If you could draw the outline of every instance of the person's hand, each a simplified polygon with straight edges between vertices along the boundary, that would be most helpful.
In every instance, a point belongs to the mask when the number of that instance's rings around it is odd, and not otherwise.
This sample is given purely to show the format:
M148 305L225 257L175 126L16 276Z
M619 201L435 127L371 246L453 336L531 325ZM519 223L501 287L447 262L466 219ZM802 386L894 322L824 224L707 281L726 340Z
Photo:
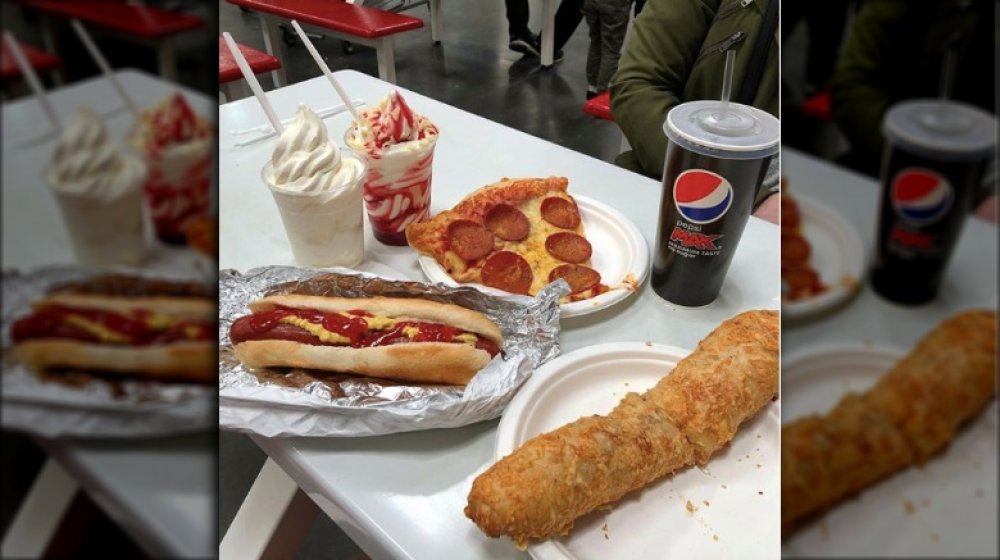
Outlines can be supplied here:
M998 198L996 194L992 194L976 207L975 215L980 218L997 225L998 220Z
M759 218L775 224L779 224L780 193L774 193L764 200L753 213L753 215Z

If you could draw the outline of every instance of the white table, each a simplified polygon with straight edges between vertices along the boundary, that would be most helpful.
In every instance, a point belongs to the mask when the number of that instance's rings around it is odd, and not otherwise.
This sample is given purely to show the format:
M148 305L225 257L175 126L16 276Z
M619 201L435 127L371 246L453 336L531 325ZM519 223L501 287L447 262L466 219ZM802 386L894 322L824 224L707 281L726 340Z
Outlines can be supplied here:
M473 478L492 462L496 420L460 428L365 438L254 438L258 445L332 518L374 559L525 558L509 540L490 540L462 514ZM432 213L448 208L469 191L504 177L568 175L572 192L610 203L633 221L651 245L656 229L660 184L649 179L399 88L413 109L426 115L442 130L434 161ZM691 348L722 320L748 308L776 308L778 297L778 227L752 217L734 259L720 299L701 311L671 308L645 286L622 304L590 316L564 321L560 343L564 352L603 342L647 340ZM228 131L265 123L265 116L253 98L220 106L220 266L242 270L264 265L294 264L277 210L259 175L275 144L274 138L240 149ZM338 103L331 86L321 77L266 93L281 118L290 118L301 101L318 110ZM423 279L410 248L389 248L374 241L369 230L366 234L366 259L383 263L414 279ZM336 73L350 95L374 104L389 91L390 84L350 70ZM350 121L349 114L338 114L326 120L328 130L339 143Z
M859 294L844 307L817 320L800 323L784 322L782 328L782 354L788 356L819 346L844 344L850 346L871 344L908 349L940 322L962 309L997 306L997 226L971 216L967 221L947 270L939 297L930 303L918 306L904 306L890 302L875 294L866 278ZM877 181L786 148L783 152L782 171L788 178L790 190L821 202L837 212L858 230L869 253L873 252L881 190ZM880 536L874 542L857 541L831 531L828 537L809 539L809 552L820 558L836 555L870 557L883 550L895 550L904 556L914 555L949 556L948 551L932 540L925 541L922 526L907 519L906 534ZM978 539L976 546L992 541L992 550L979 550L983 555L996 557L997 512L993 509L992 517L956 518L957 523L964 525L967 533L993 535L993 539ZM786 397L783 410L793 418L807 411L792 412L790 397ZM995 463L993 472L973 471L985 480L996 480ZM948 460L957 461L953 452ZM944 529L934 526L926 531ZM900 508L895 502L888 507Z
M215 552L215 438L210 434L117 441L38 440L53 461L150 555L177 557L206 557ZM73 263L74 259L63 221L42 174L56 145L54 135L23 145L45 127L48 121L37 102L31 96L3 105L3 267L27 270L44 265ZM111 137L122 142L133 121L108 81L100 77L79 82L52 91L50 97L63 122L68 122L80 105L88 105L103 115ZM135 70L124 70L116 73L141 108L153 105L179 87ZM195 257L192 251L156 244L149 260L149 269L164 271L193 270ZM200 114L213 115L215 102L195 92L180 88ZM62 512L56 508L44 513L57 519ZM5 537L5 550L13 529ZM42 472L52 475L51 465ZM32 503L23 506L30 511Z
M819 342L875 342L907 349L942 320L962 309L975 306L997 307L997 226L970 216L960 237L945 276L939 297L926 305L910 306L895 304L875 294L865 277L862 290L848 306L817 321L783 324L782 335L783 352L791 351ZM877 181L785 147L782 156L782 173L788 177L789 187L793 193L800 193L827 204L855 227L869 252L869 264L875 241L876 225L880 199L880 187Z

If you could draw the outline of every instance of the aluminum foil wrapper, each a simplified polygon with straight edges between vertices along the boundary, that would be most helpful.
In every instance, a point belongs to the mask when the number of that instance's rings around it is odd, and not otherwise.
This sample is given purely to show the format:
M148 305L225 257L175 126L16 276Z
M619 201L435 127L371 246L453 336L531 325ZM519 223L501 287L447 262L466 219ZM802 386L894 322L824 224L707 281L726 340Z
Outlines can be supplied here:
M522 296L494 297L472 288L457 288L406 281L393 281L344 269L321 271L284 266L268 266L251 270L244 274L229 269L219 272L220 351L219 427L266 436L368 436L427 429L457 427L498 417L518 389L536 367L559 354L559 298L570 291L564 280L545 287L535 298ZM500 327L505 340L504 349L464 387L441 385L412 385L344 374L287 368L246 369L235 357L228 335L232 321L249 313L248 303L261 297L284 293L352 297L416 297L463 306L484 313Z
M2 427L48 438L67 437L122 438L197 432L214 428L216 419L216 392L214 386L183 383L167 383L137 379L95 375L89 372L73 371L54 373L37 372L27 368L16 359L12 350L9 330L14 321L30 312L32 302L45 296L51 288L63 283L84 280L99 274L118 273L161 279L194 280L198 278L172 276L164 273L122 268L97 270L74 266L43 267L29 272L4 271L2 275L2 332L3 372L2 379Z

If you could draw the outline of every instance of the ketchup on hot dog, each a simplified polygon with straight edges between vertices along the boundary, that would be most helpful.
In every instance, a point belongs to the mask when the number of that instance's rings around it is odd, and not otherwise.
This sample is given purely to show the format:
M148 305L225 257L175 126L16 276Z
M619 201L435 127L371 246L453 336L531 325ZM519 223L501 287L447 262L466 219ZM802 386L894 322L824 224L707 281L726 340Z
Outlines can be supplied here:
M259 312L236 319L230 329L230 341L235 344L250 340L287 340L304 344L348 346L355 348L374 347L413 342L442 342L465 343L456 338L463 335L475 336L475 347L486 351L491 357L500 352L495 343L453 326L419 321L393 321L387 328L377 329L370 328L367 319L373 317L369 312L353 311L344 314L278 307L272 310ZM313 325L319 325L326 331L347 339L347 341L327 342L306 329L282 321L288 317L303 319Z
M169 324L159 325L154 324L149 313L133 312L128 314L94 309L51 306L37 311L14 322L11 327L11 338L14 343L37 338L61 338L84 341L139 346L191 340L211 340L215 334L208 323L196 321L174 321Z

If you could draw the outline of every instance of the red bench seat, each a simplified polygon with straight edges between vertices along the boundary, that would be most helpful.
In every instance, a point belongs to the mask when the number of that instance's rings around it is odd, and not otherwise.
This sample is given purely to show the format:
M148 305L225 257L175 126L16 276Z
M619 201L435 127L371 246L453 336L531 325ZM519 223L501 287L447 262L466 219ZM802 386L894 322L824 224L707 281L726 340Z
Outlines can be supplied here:
M250 47L236 43L251 69L256 75L281 68L281 63L278 58ZM219 37L219 83L224 84L244 78L224 39Z
M77 19L86 24L96 27L146 39L154 40L202 27L206 24L201 18L188 14L180 14L152 7L113 2L38 0L24 0L22 3L25 7L38 10L52 16Z
M825 90L817 93L812 96L805 99L800 107L802 114L822 121L831 122L835 121L832 111L831 93Z
M28 62L37 72L43 72L59 68L62 64L61 59L51 54L21 42L18 43ZM0 51L0 79L6 81L20 77L21 71L7 45L6 41L2 41L2 51Z
M614 120L611 110L610 90L608 90L592 98L586 102L583 109L585 113L594 117L610 121Z
M369 7L355 5L336 0L227 0L229 3L255 11L261 12L284 18L291 19L363 38L373 39L421 28L425 25L422 19Z

